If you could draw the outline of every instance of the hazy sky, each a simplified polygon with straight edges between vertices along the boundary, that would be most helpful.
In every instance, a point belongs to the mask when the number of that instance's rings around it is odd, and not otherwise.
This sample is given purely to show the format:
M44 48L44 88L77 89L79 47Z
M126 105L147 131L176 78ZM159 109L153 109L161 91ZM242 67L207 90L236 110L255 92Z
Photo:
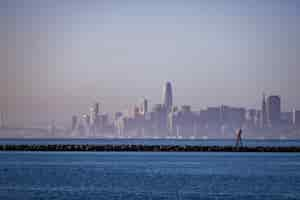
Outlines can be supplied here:
M255 1L222 0L208 1L150 1L52 0L0 0L0 90L0 109L6 112L10 124L46 122L52 118L60 120L69 120L72 114L86 112L93 101L101 101L102 111L109 112L126 109L138 102L140 97L145 96L150 100L150 104L161 103L162 85L168 80L172 82L174 91L174 101L175 105L190 104L196 110L203 107L224 104L257 108L260 106L262 92L281 95L283 109L288 110L293 107L300 108L300 65L300 44L299 40L300 30L300 1L263 0Z

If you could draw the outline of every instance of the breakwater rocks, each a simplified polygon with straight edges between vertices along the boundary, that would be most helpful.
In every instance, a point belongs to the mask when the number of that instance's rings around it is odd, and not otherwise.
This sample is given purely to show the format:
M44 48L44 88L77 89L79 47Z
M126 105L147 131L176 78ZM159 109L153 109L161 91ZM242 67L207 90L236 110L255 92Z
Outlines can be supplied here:
M300 147L245 147L223 146L187 146L165 145L105 145L86 145L64 144L56 144L52 145L0 145L0 151L85 151L120 152L300 152Z

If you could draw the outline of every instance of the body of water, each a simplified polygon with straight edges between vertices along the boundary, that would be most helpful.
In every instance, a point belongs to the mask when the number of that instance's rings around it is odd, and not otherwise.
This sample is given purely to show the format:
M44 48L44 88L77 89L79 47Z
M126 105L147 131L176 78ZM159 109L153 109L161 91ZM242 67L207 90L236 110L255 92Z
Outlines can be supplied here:
M148 145L177 145L181 146L188 145L215 146L213 145L222 146L230 146L235 145L235 140L225 139L0 139L0 144L37 144L41 145L50 144L97 144L101 145L106 144L114 144L121 145L119 144ZM276 147L285 146L300 146L300 140L243 140L243 144L250 147L261 146L272 146Z
M202 152L196 153L190 153L184 152L180 153L128 152L0 152L0 199L131 199L230 199L270 199L275 200L300 199L300 153L206 153Z

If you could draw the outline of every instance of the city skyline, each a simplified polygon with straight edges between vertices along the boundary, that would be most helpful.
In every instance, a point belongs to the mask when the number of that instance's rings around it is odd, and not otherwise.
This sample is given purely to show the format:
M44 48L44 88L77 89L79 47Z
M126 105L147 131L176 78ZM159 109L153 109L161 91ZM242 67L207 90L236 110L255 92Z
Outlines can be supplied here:
M7 133L14 131L17 135L21 133L25 138L26 134L25 131L30 131L32 135L41 134L37 137L89 137L146 138L197 138L230 138L236 129L243 129L246 133L248 137L273 137L277 138L298 137L297 133L300 123L300 110L292 109L288 112L283 111L281 97L273 94L270 95L262 94L261 108L256 109L244 107L240 107L223 104L216 106L207 106L199 110L192 108L189 104L173 105L173 84L168 80L162 87L162 97L160 101L151 105L146 97L141 98L134 106L129 108L125 111L118 111L114 113L108 113L104 111L105 105L104 103L96 101L84 112L77 112L69 116L69 122L63 125L59 118L52 119L47 126L37 126L17 127L7 123L7 118L5 113L1 112L0 130L6 132L2 137L7 137ZM283 131L286 134L282 135Z
M262 113L264 112L263 110L266 109L266 101L265 97L277 97L281 98L282 97L278 94L262 92L263 100L262 104L256 107L249 107L231 104L222 103L213 105L207 105L197 106L193 107L193 106L186 103L180 104L173 104L174 98L173 86L171 81L166 81L162 88L162 95L159 101L155 102L145 96L136 97L134 102L133 102L126 107L121 110L117 110L109 111L106 110L105 102L97 100L92 101L95 103L85 105L84 111L80 111L75 109L73 113L68 113L68 117L73 114L83 115L84 118L89 116L89 120L94 121L93 117L101 112L102 113L107 114L111 119L117 113L122 113L129 116L134 112L135 108L142 110L146 107L147 111L151 109L155 109L155 106L162 105L167 108L168 111L170 111L174 108L179 108L182 106L189 106L194 112L198 112L204 109L211 108L226 106L241 108L248 110L254 109L255 110L262 110ZM4 111L0 111L1 115L1 124L13 125L14 123L9 123L9 114ZM54 119L56 120L56 123L65 125L69 124L69 120L62 122L59 118L54 118L49 121L42 121L41 125L42 124L52 123ZM280 107L282 112L293 112L294 109L299 110L295 107L292 107L285 110L282 109L282 102L280 102ZM90 106L89 111L90 112L86 112L86 108ZM152 101L152 104L148 103ZM99 110L101 106L101 111ZM176 94L175 97L176 100ZM265 107L260 106L265 106Z
M282 96L282 109L288 111L292 108L300 109L300 95L297 87L300 83L299 59L298 54L300 47L298 36L300 34L299 23L298 1L278 1L240 2L206 1L190 2L176 1L172 3L165 1L144 2L128 1L126 4L119 0L111 1L61 1L55 0L44 3L34 0L23 2L15 0L5 0L0 2L1 19L0 38L3 42L0 48L0 111L5 112L10 124L17 125L26 125L49 122L53 119L68 122L70 113L85 112L86 106L95 101L103 102L105 111L109 113L126 109L135 104L138 98L145 97L150 100L150 105L161 101L161 92L156 92L166 80L174 83L174 105L188 104L197 110L207 106L228 105L253 108L261 108L261 94L265 92Z
M71 129L68 133L71 137L113 137L122 138L126 137L135 138L201 138L209 137L224 138L232 137L232 133L237 129L242 130L247 134L247 137L296 137L295 135L299 129L300 119L299 110L294 110L290 112L283 112L281 106L281 97L277 95L267 95L263 92L261 105L261 109L257 109L242 107L230 106L222 104L215 107L206 107L205 109L195 110L189 104L177 105L173 105L173 101L172 82L166 81L162 88L162 100L150 106L146 97L142 98L139 104L130 109L126 112L116 112L113 118L108 114L99 110L100 102L95 102L90 109L90 114L85 114L73 115L71 121L72 122Z

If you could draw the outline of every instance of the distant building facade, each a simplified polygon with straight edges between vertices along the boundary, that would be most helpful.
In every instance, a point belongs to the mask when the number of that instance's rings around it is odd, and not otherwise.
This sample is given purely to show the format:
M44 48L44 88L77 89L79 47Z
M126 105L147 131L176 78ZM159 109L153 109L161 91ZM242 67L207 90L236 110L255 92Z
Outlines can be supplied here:
M144 98L142 98L140 104L140 109L139 110L142 115L145 115L148 111L148 100Z
M267 98L267 109L268 123L272 126L280 124L281 114L281 100L279 96L272 95Z
M293 125L297 127L300 127L300 110L298 110L294 109L293 112L293 118L292 122L293 120Z
M164 106L167 110L169 113L172 109L173 103L173 97L172 86L170 82L168 82L164 85L163 92L163 104Z
M167 118L168 112L167 107L162 104L156 104L155 106L154 104L153 110L151 114L152 123L153 123L154 134L156 134L156 136L165 136L167 135L162 135L167 133Z
M78 117L75 115L73 115L72 118L71 130L72 132L76 130L78 125Z

